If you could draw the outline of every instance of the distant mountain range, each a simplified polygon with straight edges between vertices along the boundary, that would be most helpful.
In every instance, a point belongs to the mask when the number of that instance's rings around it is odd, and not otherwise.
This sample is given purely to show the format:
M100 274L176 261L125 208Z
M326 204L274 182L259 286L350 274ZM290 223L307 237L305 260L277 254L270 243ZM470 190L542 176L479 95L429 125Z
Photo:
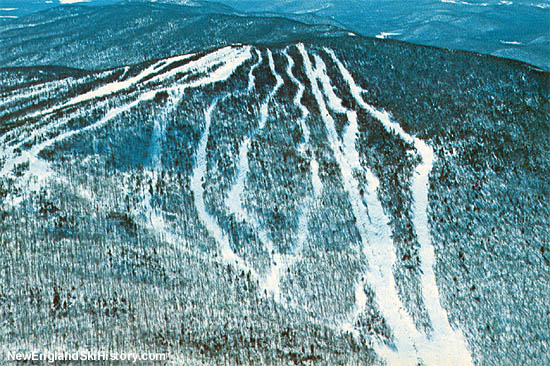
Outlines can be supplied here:
M220 0L218 3L199 0L161 0L153 2L161 2L207 8L213 13L254 13L258 15L282 16L310 24L329 24L338 26L366 36L397 39L415 43L453 49L469 50L523 61L550 70L550 7L546 1L534 0L516 0L504 1L498 0L476 1L433 0L407 1L368 0L348 1L339 0L291 1ZM59 1L19 0L0 0L0 20L8 21L35 11L59 5ZM115 0L91 0L86 2L78 1L70 2L76 4L95 5L114 4ZM147 2L151 0L135 0Z

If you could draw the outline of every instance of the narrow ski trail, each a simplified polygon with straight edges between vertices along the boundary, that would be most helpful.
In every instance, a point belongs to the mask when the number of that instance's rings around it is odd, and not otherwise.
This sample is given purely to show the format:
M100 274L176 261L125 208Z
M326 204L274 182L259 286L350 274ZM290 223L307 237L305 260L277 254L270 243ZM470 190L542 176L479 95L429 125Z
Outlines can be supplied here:
M298 220L297 239L296 244L292 249L292 255L287 258L283 265L282 272L295 264L302 256L309 234L309 218L313 202L320 196L323 186L318 174L318 164L315 156L309 157L311 177L313 192L313 196L303 198ZM307 122L307 118L310 114L309 110L303 105L301 101L305 91L305 87L301 81L294 75L293 71L295 67L295 62L285 49L283 54L287 60L287 74L289 78L297 87L297 91L293 101L300 111L302 113L297 121L302 130L303 136L303 140L297 148L300 153L305 154L310 145L310 131Z
M236 219L242 220L252 227L258 236L270 258L270 266L266 273L261 286L273 295L276 301L280 302L280 280L284 259L282 255L275 251L274 245L267 232L261 225L255 215L247 210L243 205L243 197L246 186L246 180L250 171L248 155L252 138L263 130L268 118L268 114L269 104L279 89L284 83L282 77L276 72L272 52L267 49L267 54L269 66L272 73L276 79L276 84L260 107L260 115L257 129L251 135L246 137L239 147L239 159L237 169L236 179L229 191L225 203L226 206ZM254 82L254 77L249 77L249 82ZM252 90L251 83L248 90Z
M255 77L254 72L261 64L263 60L263 58L262 54L259 50L255 49L256 57L257 55L258 60L251 68L249 72L248 79L248 85L247 90L249 93L254 89L255 85Z
M196 164L191 179L190 186L194 196L194 200L200 220L204 225L208 231L220 246L221 257L224 262L235 266L244 270L250 270L242 262L239 256L235 254L231 247L227 237L221 228L217 223L215 218L207 212L204 200L204 179L206 175L207 163L207 155L206 148L210 135L211 115L217 104L215 100L205 112L205 128L200 140L198 148L195 157Z
M362 243L362 251L366 256L369 268L364 275L375 292L375 300L392 331L395 351L381 342L375 342L376 352L392 365L415 365L419 362L415 344L420 336L411 318L402 305L398 295L392 269L395 257L389 222L376 195L378 181L370 171L366 171L369 185L365 196L360 193L359 184L354 174L361 166L355 144L357 133L357 113L344 108L341 102L334 93L323 62L319 57L315 57L316 67L315 71L304 45L298 44L298 49L304 60L304 66L312 87L312 91L320 110L321 117L325 123L329 144L340 169L344 188L348 194ZM347 114L348 121L343 144L339 139L335 126L335 122L330 113L329 108L336 112ZM364 308L366 296L362 290L364 283L357 281L355 310L351 316L350 323L355 321ZM354 324L344 324L344 329L353 331ZM367 201L368 209L362 202ZM321 82L322 91L317 82Z
M208 70L211 65L212 59L216 60L216 69L197 79L162 88L144 92L130 102L111 109L99 120L78 129L66 131L38 143L26 150L16 153L18 148L51 130L50 125L33 132L29 137L18 143L3 148L2 156L5 160L0 172L1 176L11 175L14 168L22 164L28 163L29 167L19 181L20 185L26 182L28 187L34 191L38 190L46 180L55 174L49 163L39 158L39 154L45 149L74 136L103 127L115 118L137 106L143 102L153 100L159 91L165 91L173 97L181 97L187 88L193 88L223 81L230 77L236 69L251 57L251 47L247 46L239 48L227 47L221 50L230 49L234 51L226 54L226 58L221 61L219 54L214 57L193 61L193 70L201 72ZM20 200L12 198L11 202L17 204ZM28 182L35 182L30 186Z
M406 142L413 144L422 161L416 168L412 183L412 189L414 202L413 207L413 221L420 247L420 257L422 274L421 279L423 296L433 329L421 346L423 350L421 360L429 366L436 365L465 366L473 364L466 342L460 330L452 328L448 320L447 312L441 305L434 269L436 260L430 232L427 211L429 204L428 200L429 178L435 157L432 148L420 139L409 134L397 123L391 120L387 112L378 110L363 100L362 93L367 92L357 85L351 74L331 49L325 49L338 68L349 88L353 97L361 108L365 110L378 120L389 131L397 134Z

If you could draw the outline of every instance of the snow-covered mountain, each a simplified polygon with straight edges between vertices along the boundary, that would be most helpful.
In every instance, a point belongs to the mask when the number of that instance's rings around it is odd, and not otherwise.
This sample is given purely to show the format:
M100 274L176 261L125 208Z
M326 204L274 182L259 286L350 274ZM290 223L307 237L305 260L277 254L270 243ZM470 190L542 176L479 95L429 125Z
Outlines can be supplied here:
M284 19L202 14L176 8L157 4L126 4L100 10L73 7L51 10L50 23L37 25L39 39L14 27L0 33L13 52L10 66L0 71L0 351L108 349L120 352L166 352L184 364L447 365L542 365L547 364L550 262L548 186L549 74L524 64L471 53L423 47L390 40L368 39L330 27L310 26ZM201 30L202 43L190 42L191 29ZM103 34L88 25L102 18ZM34 65L29 60L46 60L57 65ZM171 42L163 41L162 29L170 29ZM136 50L155 47L153 56ZM98 62L97 51L102 43L105 51ZM151 33L157 36L157 44L146 38ZM112 24L125 25L118 33Z

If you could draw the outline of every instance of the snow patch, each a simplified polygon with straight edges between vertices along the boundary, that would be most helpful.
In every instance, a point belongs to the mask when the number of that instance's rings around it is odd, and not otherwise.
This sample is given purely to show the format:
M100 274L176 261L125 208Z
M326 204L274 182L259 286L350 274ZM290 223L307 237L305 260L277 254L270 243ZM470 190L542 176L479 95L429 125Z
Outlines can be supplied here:
M391 36L394 36L401 35L401 33L395 32L382 32L374 37L381 39L385 39Z
M62 4L70 4L86 2L90 2L90 0L59 0L59 3Z
M522 42L516 41L510 41L504 40L500 40L501 45L502 44L511 45L522 45Z

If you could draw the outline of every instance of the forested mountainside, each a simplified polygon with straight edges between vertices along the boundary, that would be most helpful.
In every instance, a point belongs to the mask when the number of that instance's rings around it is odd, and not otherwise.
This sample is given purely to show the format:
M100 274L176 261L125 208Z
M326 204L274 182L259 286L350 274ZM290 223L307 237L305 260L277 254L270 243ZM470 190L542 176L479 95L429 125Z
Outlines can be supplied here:
M176 53L166 47L168 55L133 64L117 63L116 51L105 62L111 67L95 71L56 66L13 67L0 69L0 343L4 351L78 348L168 352L188 364L475 365L543 365L548 364L550 296L549 197L549 75L514 61L354 36L338 31L315 38L309 28L296 39L265 43L254 41L218 47L217 41L200 51ZM85 63L85 57L64 63Z

